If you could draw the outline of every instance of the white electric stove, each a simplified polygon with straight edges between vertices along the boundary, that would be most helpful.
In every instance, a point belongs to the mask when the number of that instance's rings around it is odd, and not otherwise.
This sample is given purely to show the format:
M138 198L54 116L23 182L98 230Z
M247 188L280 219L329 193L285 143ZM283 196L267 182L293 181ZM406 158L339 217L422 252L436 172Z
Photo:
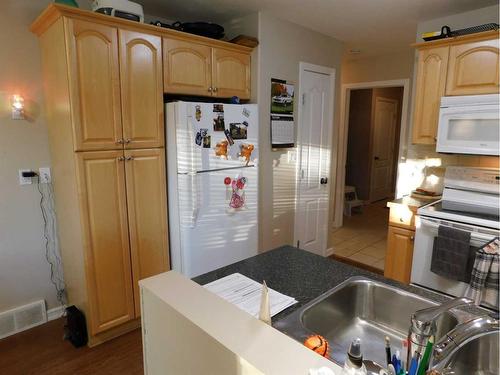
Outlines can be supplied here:
M480 168L448 167L445 174L443 195L441 200L422 207L416 212L419 216L417 221L411 278L411 283L453 296L463 296L468 284L442 277L430 271L434 239L437 235L439 226L446 226L465 231L471 233L471 245L479 247L500 236L500 221L499 217L500 205L500 173L498 169Z

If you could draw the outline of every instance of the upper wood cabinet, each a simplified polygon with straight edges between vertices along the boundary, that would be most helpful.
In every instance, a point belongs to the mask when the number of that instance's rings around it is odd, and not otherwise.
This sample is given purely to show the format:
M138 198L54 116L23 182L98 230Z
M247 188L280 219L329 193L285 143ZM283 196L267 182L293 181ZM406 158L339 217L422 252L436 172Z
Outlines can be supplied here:
M468 95L498 93L499 89L499 39L493 39L450 46L450 55L446 88L446 95L450 96L455 95Z
M123 127L123 136L125 148L143 148L162 147L164 143L164 113L162 78L162 54L161 37L125 30L119 30L120 56L120 70L122 101Z
M74 121L73 126L75 150L106 150L121 148L122 130L121 107L119 73L119 64L117 34L118 29L85 21L68 19L67 24L68 35L67 39L69 59L68 72Z
M413 121L413 143L422 144L435 144L436 140L439 117L439 109L442 96L492 94L499 92L499 40L498 32L487 32L465 36L418 44L418 57L414 112Z
M135 308L136 317L140 316L140 298L138 281L165 271L169 270L168 236L167 219L167 209L165 175L165 158L163 149L145 149L141 150L130 150L125 151L126 180L130 241Z
M80 189L81 219L85 230L84 235L86 247L85 253L89 306L91 313L87 315L90 320L90 333L96 334L126 322L134 318L134 310L128 230L125 178L123 151L99 151L77 153L78 175Z
M209 46L176 39L164 39L164 88L167 93L189 94L203 96L211 95L211 49Z
M170 38L163 38L164 52L164 89L167 94L173 93L190 95L207 96L226 98L237 96L241 99L250 99L250 54L225 48L214 47L193 41Z
M417 79L415 95L415 107L413 127L413 142L423 144L434 144L436 141L437 128L439 113L440 101L445 92L446 82L446 77L449 53L449 47L445 46L430 49L426 49L419 51L417 72Z
M215 96L222 97L228 97L237 96L241 99L250 99L250 55L219 48L212 48L212 85Z

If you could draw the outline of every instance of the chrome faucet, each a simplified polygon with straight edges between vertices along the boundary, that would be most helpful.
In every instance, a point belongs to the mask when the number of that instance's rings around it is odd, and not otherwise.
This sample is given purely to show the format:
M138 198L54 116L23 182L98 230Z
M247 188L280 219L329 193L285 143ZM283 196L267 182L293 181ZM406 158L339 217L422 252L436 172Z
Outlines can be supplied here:
M488 316L483 316L458 325L454 329L449 332L436 343L431 357L429 369L439 373L444 372L448 363L457 350L461 348L465 344L471 340L487 334L498 332L500 328L498 320Z
M436 320L443 314L456 307L474 304L473 300L463 297L453 299L441 305L416 311L411 315L411 326L409 330L408 337L407 367L409 367L412 357L417 356L419 360L423 355L429 339L435 335L437 329L436 324Z

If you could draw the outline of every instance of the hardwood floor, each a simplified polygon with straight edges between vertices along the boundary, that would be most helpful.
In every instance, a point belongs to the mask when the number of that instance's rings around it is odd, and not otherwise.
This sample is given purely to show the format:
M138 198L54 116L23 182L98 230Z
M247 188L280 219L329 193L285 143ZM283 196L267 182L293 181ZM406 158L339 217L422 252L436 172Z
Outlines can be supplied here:
M84 347L75 349L70 342L63 340L63 333L64 319L57 319L46 324L4 339L0 340L0 374L17 375L28 375L32 374L43 375L64 375L69 374L88 375L111 374L128 375L143 374L141 331L139 329L93 348Z

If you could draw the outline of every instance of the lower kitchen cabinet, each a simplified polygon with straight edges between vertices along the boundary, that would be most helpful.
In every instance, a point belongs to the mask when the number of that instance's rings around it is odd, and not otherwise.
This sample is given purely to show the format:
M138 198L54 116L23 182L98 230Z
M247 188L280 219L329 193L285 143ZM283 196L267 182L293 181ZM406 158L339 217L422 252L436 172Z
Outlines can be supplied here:
M128 215L128 222L130 245L135 311L135 316L140 317L140 298L138 281L145 278L164 272L169 269L169 265L167 215L165 164L164 149L159 149L125 151L125 167Z
M81 220L83 229L85 269L88 303L87 319L91 335L100 333L141 316L138 280L169 270L169 264L164 149L143 149L138 150L85 152L77 154L78 183L80 187Z
M135 315L133 299L127 213L127 199L126 195L124 159L122 151L98 151L77 153L78 175L80 190L81 219L84 230L84 239L88 303L87 322L90 332L98 333L133 319Z
M388 230L387 248L384 275L385 277L408 284L410 281L412 263L415 231L401 228L389 225Z

